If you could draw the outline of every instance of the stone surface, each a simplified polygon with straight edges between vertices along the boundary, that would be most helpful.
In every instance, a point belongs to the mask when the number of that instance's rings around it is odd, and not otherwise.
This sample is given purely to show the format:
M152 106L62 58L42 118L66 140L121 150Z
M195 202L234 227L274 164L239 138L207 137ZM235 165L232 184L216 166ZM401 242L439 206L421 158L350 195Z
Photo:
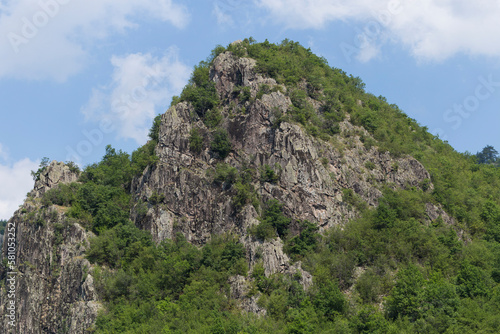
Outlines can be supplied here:
M229 98L236 86L241 86L250 87L253 98L259 90L261 84L266 84L272 87L277 84L275 80L270 78L266 78L254 71L256 60L249 58L238 58L233 56L231 52L224 52L215 59L210 72L210 77L215 83L219 95L223 100Z
M16 333L82 333L91 327L95 321L100 306L93 282L92 267L83 256L88 243L88 239L92 234L77 224L69 221L64 214L65 208L56 206L42 207L39 196L58 184L76 181L78 176L62 163L52 162L36 183L31 195L8 222L15 225L17 274L15 299L17 308ZM1 291L0 302L1 327L5 329L9 328L5 314L9 299L4 290ZM5 243L1 254L7 254L7 247ZM3 279L8 274L4 270L0 275Z
M431 203L427 203L426 206L426 213L430 222L432 222L436 220L440 217L441 217L444 223L448 225L456 225L455 220L451 217L444 211L440 205L436 205Z
M251 312L261 316L266 315L267 311L265 309L258 306L257 301L260 295L259 294L251 296L247 296L250 290L249 281L243 276L238 275L236 276L230 277L229 281L230 287L230 297L238 302L241 310L247 312Z
M56 185L60 183L69 183L76 182L78 178L79 173L72 171L69 166L62 162L52 161L46 168L44 172L40 174L39 179L35 181L34 190L31 192L34 197L39 197L43 195L46 191L52 188Z

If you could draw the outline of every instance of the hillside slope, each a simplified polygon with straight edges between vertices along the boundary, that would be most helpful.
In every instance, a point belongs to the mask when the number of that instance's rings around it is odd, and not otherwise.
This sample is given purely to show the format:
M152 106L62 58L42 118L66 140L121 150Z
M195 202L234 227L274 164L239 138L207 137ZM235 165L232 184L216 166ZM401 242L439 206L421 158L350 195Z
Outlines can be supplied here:
M363 333L393 333L493 332L498 330L497 316L500 306L500 172L496 167L476 164L473 156L460 154L404 114L398 107L365 92L362 81L332 67L297 43L285 40L282 44L256 43L251 39L216 48L208 59L196 66L190 82L165 113L155 119L148 143L130 155L108 147L102 161L87 167L79 176L58 177L38 188L57 164L42 169L32 196L10 221L16 223L16 235L28 240L39 240L39 244L21 241L16 255L19 263L18 305L31 305L17 308L19 332L78 332L74 324L99 333L129 332L300 333L320 332ZM2 306L8 300L4 285L1 296ZM4 260L1 276L7 276L7 264ZM32 323L36 317L49 320ZM27 292L43 290L42 294Z

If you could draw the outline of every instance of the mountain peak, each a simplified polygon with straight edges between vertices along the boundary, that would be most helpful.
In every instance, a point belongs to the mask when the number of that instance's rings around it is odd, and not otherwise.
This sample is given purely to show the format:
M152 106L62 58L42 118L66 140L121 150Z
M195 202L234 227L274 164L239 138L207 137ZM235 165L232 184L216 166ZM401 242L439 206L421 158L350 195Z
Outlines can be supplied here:
M498 285L498 269L491 260L498 254L500 205L498 193L499 174L493 165L477 165L473 157L460 154L383 98L365 92L363 81L331 66L298 43L286 40L278 45L247 40L214 49L209 59L195 67L189 83L165 113L155 118L148 143L130 154L108 147L101 162L87 166L81 174L74 166L53 162L36 171L35 197L31 195L10 221L21 241L15 251L4 243L4 254L14 252L19 270L18 332L78 332L95 329L99 332L135 331L148 332L182 332L261 331L314 332L334 328L358 331L417 330L438 324L454 329L458 312L468 321L470 305L495 319L498 301L487 290ZM444 291L444 297L436 304L436 291ZM9 267L1 266L0 277L6 277ZM3 289L0 300L10 299Z

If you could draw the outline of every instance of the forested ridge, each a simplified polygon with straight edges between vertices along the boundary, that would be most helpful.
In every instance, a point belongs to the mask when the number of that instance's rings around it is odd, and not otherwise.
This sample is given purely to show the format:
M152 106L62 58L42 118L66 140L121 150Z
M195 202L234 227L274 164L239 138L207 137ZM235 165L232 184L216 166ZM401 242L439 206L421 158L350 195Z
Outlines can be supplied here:
M227 47L217 46L208 58L195 67L190 81L180 96L173 99L172 105L182 102L191 103L205 124L215 132L210 144L194 129L190 135L190 149L197 153L207 146L220 161L211 177L215 182L235 189L234 207L238 209L251 204L260 212L260 223L249 232L256 238L264 240L279 237L284 241L284 249L294 261L301 261L302 268L313 275L313 285L306 291L299 283L299 277L288 277L278 273L266 278L263 266L257 265L249 272L244 248L235 234L215 235L202 247L193 246L181 233L156 245L148 233L137 228L130 220L130 212L134 204L130 190L132 179L159 160L155 154L161 117L156 118L150 131L148 143L130 154L107 147L103 160L84 168L77 183L61 185L43 195L42 204L68 207L66 214L68 223L77 222L97 235L91 240L86 256L95 267L93 275L104 306L94 327L95 333L466 333L499 333L500 326L500 170L496 165L496 153L492 147L477 154L459 153L383 97L367 93L361 79L329 66L327 62L296 42L285 40L281 44L257 43L251 38ZM353 124L364 128L370 135L355 133L367 148L375 147L381 152L390 152L392 157L412 156L422 163L432 177L417 186L398 189L388 186L381 189L383 194L376 207L369 206L352 190L344 189L343 200L359 212L358 218L320 233L315 221L298 221L300 233L291 233L291 218L285 215L278 201L261 201L252 187L252 180L275 183L280 172L276 166L267 166L257 171L234 169L222 162L232 149L227 133L219 127L222 118L221 109L227 101L221 100L210 77L210 69L216 56L228 50L237 57L247 57L257 60L256 71L264 76L275 79L292 102L286 114L275 114L277 123L286 122L300 125L310 136L330 144L332 148L341 152L345 148L338 138L344 135L338 124L347 119ZM268 311L265 316L242 312L231 297L230 278L236 275L248 277L252 283L249 296L258 296L258 305ZM233 91L241 103L259 98L275 89L263 84L261 90L254 98L244 86ZM441 207L452 217L454 225L440 217L430 220L425 207L430 203ZM145 205L161 203L161 195L153 194ZM238 111L246 113L242 103ZM367 162L364 169L374 168Z

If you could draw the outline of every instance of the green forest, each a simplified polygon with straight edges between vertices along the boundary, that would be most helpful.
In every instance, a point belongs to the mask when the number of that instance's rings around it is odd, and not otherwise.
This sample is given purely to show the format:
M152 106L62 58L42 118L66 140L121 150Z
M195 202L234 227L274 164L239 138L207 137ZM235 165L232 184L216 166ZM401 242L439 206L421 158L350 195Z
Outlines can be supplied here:
M329 65L325 59L317 56L296 42L285 40L280 44L258 43L251 38L227 47L217 46L208 58L195 67L190 81L180 96L173 99L172 106L182 101L190 102L205 124L214 131L213 141L206 144L196 129L191 132L190 149L195 153L207 146L221 161L233 149L221 124L220 108L228 101L220 101L208 71L216 56L230 50L236 57L250 57L257 61L257 71L284 86L292 102L287 115L277 115L276 122L290 122L301 125L309 135L338 147L339 124L348 114L353 124L363 127L372 135L360 138L366 147L374 147L395 157L410 155L420 161L431 174L431 178L419 186L398 190L385 188L377 208L370 208L352 190L344 189L344 199L360 212L360 216L345 225L320 234L316 222L303 221L298 235L289 234L290 218L284 215L281 203L275 200L262 202L251 186L252 181L276 182L279 171L275 166L266 166L254 173L229 167L220 162L215 170L214 180L236 188L234 206L254 205L261 212L260 224L249 232L257 239L282 238L286 251L293 260L301 260L303 269L313 274L313 286L304 292L297 275L291 278L278 273L266 278L262 264L249 271L244 248L235 235L214 235L204 247L197 247L189 243L181 233L156 245L148 233L137 228L130 220L130 211L133 204L130 189L132 178L157 161L154 150L157 143L160 118L156 118L149 134L150 142L130 154L108 147L101 161L84 168L78 183L60 186L47 192L42 199L45 206L54 204L69 207L66 223L77 222L95 233L85 257L96 266L94 277L105 306L92 330L96 333L415 333L500 333L500 172L497 153L491 145L476 154L459 153L383 97L367 93L363 81ZM252 280L249 296L259 296L258 305L266 309L266 316L242 313L230 296L229 277L240 274ZM457 221L451 227L440 218L426 224L426 203L438 204ZM233 93L241 101L253 100L248 90L241 86ZM321 102L319 111L307 101L309 97ZM257 99L270 92L270 87L263 85ZM152 197L149 204L155 203L160 199Z

